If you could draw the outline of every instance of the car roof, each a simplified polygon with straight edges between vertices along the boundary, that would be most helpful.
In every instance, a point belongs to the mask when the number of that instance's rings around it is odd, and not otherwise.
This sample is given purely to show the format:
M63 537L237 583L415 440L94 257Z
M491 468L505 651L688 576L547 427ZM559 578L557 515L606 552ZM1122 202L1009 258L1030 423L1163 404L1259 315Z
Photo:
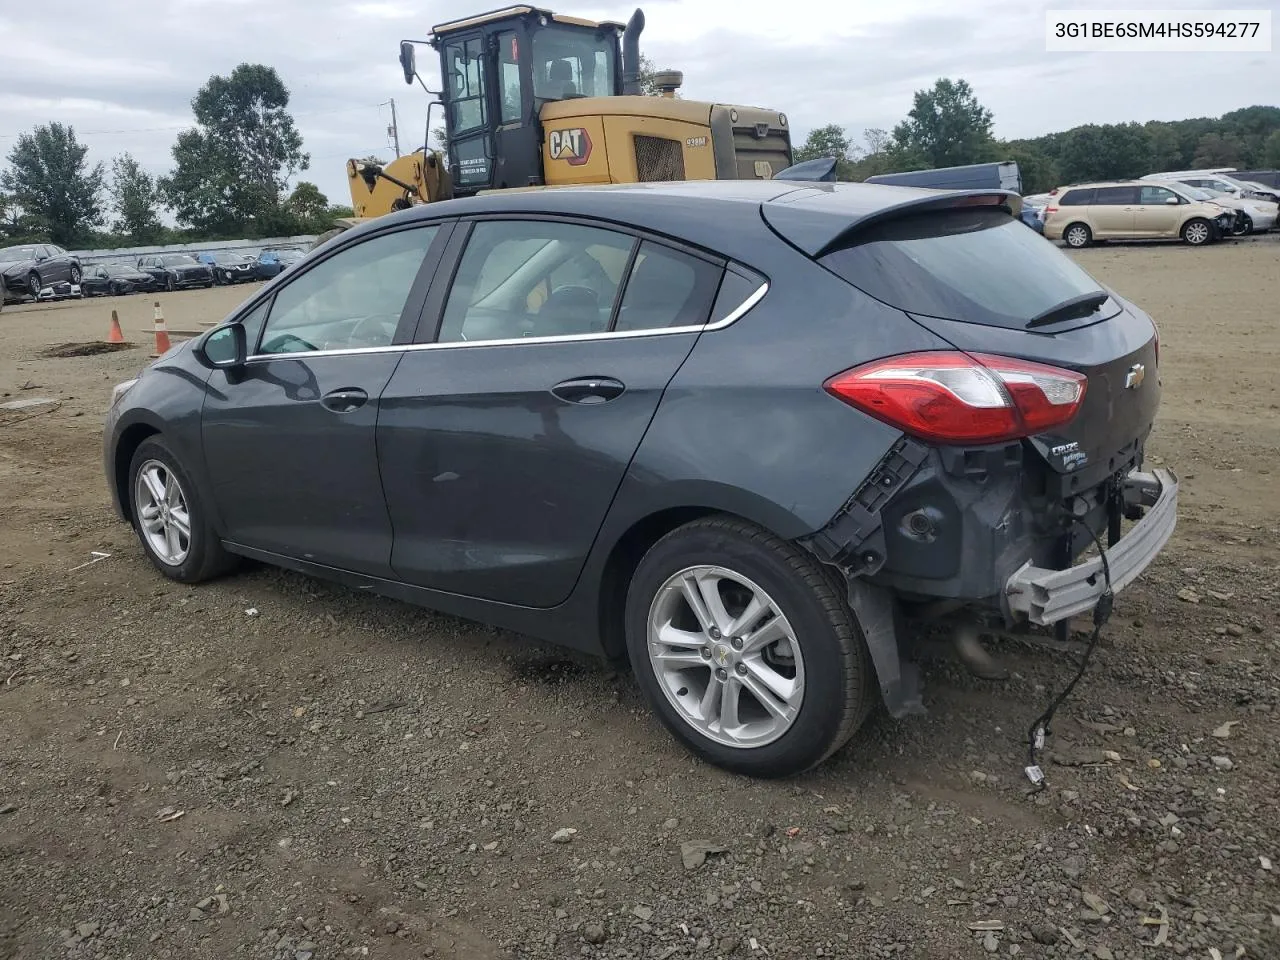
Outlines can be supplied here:
M908 208L951 204L954 200L977 195L1002 197L1015 204L1022 202L1015 192L995 190L955 191L881 184L758 180L707 180L500 190L418 206L371 221L349 232L355 236L390 220L430 220L488 214L519 214L571 215L608 221L670 236L748 262L766 223L791 244L814 256L856 226Z

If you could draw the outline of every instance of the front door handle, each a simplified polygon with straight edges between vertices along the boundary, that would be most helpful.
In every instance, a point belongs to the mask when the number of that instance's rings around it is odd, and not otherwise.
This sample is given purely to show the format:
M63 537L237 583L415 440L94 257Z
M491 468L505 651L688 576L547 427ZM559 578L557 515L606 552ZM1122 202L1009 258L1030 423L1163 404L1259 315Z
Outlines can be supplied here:
M321 400L321 404L327 409L336 413L348 413L360 408L368 401L369 397L366 391L358 388L343 388L327 393Z
M621 396L625 390L625 385L616 379L605 377L584 377L564 381L553 387L550 392L558 398L567 402L582 404L590 404L603 403Z

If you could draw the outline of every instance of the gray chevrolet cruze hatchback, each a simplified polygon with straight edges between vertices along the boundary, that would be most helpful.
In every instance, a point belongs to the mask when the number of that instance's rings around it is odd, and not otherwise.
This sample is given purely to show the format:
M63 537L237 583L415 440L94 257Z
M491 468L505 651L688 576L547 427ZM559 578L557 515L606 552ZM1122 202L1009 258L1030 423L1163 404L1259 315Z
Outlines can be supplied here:
M1143 470L1143 450L1159 403L1158 332L1149 318L1018 221L1018 197L1001 192L945 192L866 184L729 181L510 192L433 204L374 220L324 243L210 331L173 349L114 393L105 431L105 472L118 509L159 571L183 583L207 580L244 556L629 662L648 701L671 732L708 761L748 775L783 776L814 766L843 745L877 704L899 717L920 708L910 643L920 622L945 623L970 642L978 629L1062 625L1122 589L1153 560L1174 529L1177 482L1167 470ZM982 667L972 641L960 650Z

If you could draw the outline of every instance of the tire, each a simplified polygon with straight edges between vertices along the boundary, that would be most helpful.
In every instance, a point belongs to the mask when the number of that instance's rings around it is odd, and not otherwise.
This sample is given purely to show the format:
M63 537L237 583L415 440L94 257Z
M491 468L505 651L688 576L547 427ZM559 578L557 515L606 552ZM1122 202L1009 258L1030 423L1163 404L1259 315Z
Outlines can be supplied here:
M167 275L165 282L165 289L169 292L174 292L176 288L176 284L172 275Z
M200 498L199 490L167 443L160 436L153 436L142 442L133 455L128 474L128 487L123 493L128 499L133 526L146 554L156 568L168 578L185 583L196 583L211 579L231 569L236 561L222 547L219 539L209 522L209 515ZM188 534L184 539L177 530L173 541L168 541L163 530L171 525L159 522L160 532L148 529L147 519L157 498L149 494L150 487L140 476L145 470L152 477L176 484L177 496L173 496L167 483L163 487L169 509L161 516L173 517L180 503L186 511ZM161 545L167 542L176 547L170 554L162 553Z
M70 269L70 282L77 285L81 283L82 277L82 273L81 268L77 265L73 264Z
M1204 245L1212 241L1215 233L1213 226L1208 220L1201 218L1190 219L1182 228L1180 234L1183 241L1189 245L1195 246Z
M1248 236L1254 232L1254 225L1252 219L1246 215L1232 228L1232 236Z
M804 551L751 524L731 518L708 518L689 523L664 536L644 556L631 579L625 609L625 632L630 661L647 702L670 732L695 754L717 766L739 774L770 778L791 776L818 765L847 742L874 706L873 673L866 645L848 607L821 566ZM732 619L752 593L769 601L768 612L755 621L757 636L778 637L756 652L738 641L714 630L702 631L679 583L693 575L713 583L727 573L712 590L723 599L720 609ZM791 689L790 708L781 692L771 698L779 713L768 714L755 690L780 689L761 682L762 676ZM738 725L729 730L719 719L727 688L735 691ZM690 646L657 638L661 636L691 639ZM695 718L710 703L704 728ZM666 667L650 651L668 655Z
M1085 223L1075 222L1065 228L1062 235L1064 242L1070 247L1078 249L1088 246L1092 241L1091 229Z
M27 281L28 291L31 297L37 298L42 286L42 282L38 272L33 270L28 274Z

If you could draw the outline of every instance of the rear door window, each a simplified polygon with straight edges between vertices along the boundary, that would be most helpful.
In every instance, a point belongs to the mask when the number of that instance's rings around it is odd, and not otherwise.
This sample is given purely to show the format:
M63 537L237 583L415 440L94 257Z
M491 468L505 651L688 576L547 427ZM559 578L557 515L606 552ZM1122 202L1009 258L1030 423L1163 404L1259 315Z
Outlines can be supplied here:
M1097 188L1095 198L1093 202L1096 205L1126 205L1138 203L1138 188L1134 186L1116 186L1114 187L1103 187Z
M1068 300L1103 290L1095 280L1071 259L1006 212L992 209L962 209L906 216L876 225L855 236L852 243L823 257L820 261L836 274L874 298L910 313L1023 330L1028 322ZM1092 318L1114 314L1114 307Z

